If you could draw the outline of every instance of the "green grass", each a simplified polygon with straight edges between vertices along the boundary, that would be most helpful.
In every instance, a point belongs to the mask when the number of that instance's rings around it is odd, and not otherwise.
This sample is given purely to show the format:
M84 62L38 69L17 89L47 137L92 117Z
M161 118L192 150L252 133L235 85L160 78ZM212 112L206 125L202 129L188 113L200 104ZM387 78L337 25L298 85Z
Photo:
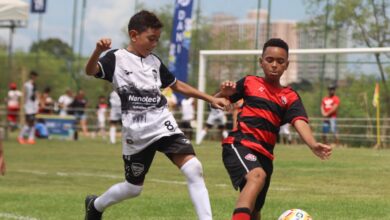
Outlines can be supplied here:
M109 145L99 139L85 140L76 141L39 140L35 146L17 144L14 140L4 141L7 166L7 174L0 177L0 219L22 219L23 216L32 219L83 219L84 211L84 199L87 194L101 194L110 186L123 180L123 168L120 145ZM390 151L384 150L341 148L335 149L331 160L323 162L318 159L304 146L277 146L274 172L263 215L263 220L276 219L284 211L291 208L301 208L311 214L315 220L362 219L390 219L390 165ZM196 219L185 185L181 184L185 181L179 170L162 154L158 153L147 177L144 189L140 197L122 202L107 209L104 215L105 219ZM196 151L203 164L206 182L210 195L215 220L224 220L230 218L238 192L234 191L221 161L221 150L218 142L205 142L202 147L196 147ZM177 180L176 184L168 183Z

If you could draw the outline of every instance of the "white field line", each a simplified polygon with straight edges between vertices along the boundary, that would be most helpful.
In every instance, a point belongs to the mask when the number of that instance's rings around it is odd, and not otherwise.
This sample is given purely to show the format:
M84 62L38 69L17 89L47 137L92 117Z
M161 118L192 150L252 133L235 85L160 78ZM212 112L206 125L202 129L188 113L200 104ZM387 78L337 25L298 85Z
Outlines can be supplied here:
M20 220L37 220L39 219L27 216L23 216L11 213L8 213L0 212L0 218Z
M122 179L125 177L116 175L100 174L86 173L74 172L70 173L62 172L56 172L55 175L64 177L71 176L78 176L93 177L97 177L113 179ZM184 181L176 181L157 179L148 179L145 181L149 181L159 183L175 184L180 185L184 185L188 184ZM33 170L16 170L16 172L33 174L38 175L50 175L49 173L41 171ZM227 187L227 184L215 184L215 186L220 187Z

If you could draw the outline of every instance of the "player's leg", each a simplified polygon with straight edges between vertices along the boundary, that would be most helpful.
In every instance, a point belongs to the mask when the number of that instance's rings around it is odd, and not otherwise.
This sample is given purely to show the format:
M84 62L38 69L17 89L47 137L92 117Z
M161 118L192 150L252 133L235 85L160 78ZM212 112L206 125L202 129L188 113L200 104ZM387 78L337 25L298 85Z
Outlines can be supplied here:
M101 219L102 214L104 210L110 206L120 202L127 199L133 198L139 196L142 191L143 187L143 182L153 160L156 150L155 146L152 145L147 148L139 153L132 155L123 155L125 175L125 181L112 186L105 192L99 197L95 196L87 196L86 201L86 215L85 219L91 220L94 219Z
M197 145L201 144L201 143L206 136L209 129L212 128L213 125L208 123L206 123L205 127L203 129L200 133L199 138L197 138L196 143Z
M26 122L29 128L28 138L27 143L30 144L35 144L35 115L33 114L30 115L29 114L27 118L26 116Z
M271 165L264 166L262 161L265 159L270 160L260 154L240 145L226 144L223 147L223 161L232 181L233 185L236 189L240 188L241 192L235 206L235 209L233 213L232 220L245 220L256 219L259 215L254 212L256 209L256 201L260 192L266 194L265 183L270 169L266 168L267 172L263 169ZM269 164L273 162L265 162Z
M110 142L111 144L115 144L116 142L116 127L115 122L111 121L110 123L110 127L109 134Z
M330 130L330 124L329 120L325 120L324 122L323 120L322 129L322 141L325 145L326 144L328 143L327 138L327 136Z
M337 125L336 118L331 118L330 121L330 131L333 135L334 139L334 142L336 146L339 144L337 129Z
M191 200L194 206L199 220L208 220L212 219L211 205L209 199L208 191L205 184L203 176L203 169L200 161L196 158L195 153L193 147L188 139L182 134L179 134L164 138L161 143L160 151L166 154L175 165L179 168L186 178L187 182L187 185Z

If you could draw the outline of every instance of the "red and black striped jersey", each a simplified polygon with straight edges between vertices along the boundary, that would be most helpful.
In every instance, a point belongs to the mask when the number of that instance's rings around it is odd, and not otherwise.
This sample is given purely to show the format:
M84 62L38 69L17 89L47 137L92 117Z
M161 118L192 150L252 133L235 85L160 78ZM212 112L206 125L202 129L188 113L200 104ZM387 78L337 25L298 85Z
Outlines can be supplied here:
M241 112L237 118L237 129L232 131L229 135L223 142L228 144L239 143L247 147L257 151L266 156L272 160L274 159L273 152L280 126L286 123L294 124L295 120L303 120L308 122L308 118L300 97L291 87L276 88L267 83L262 77L253 76L249 75L236 82L236 93L229 97L231 102L237 102L240 98L244 100Z

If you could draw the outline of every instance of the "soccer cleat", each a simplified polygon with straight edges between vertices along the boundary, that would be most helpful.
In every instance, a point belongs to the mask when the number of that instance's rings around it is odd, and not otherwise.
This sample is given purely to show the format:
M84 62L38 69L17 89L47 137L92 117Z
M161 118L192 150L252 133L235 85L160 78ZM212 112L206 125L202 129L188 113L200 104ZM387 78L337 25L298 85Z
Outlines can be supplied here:
M27 144L35 144L36 143L34 139L28 139L27 142Z
M18 137L17 139L19 144L26 144L26 140L22 137Z
M102 218L102 212L99 212L94 206L94 202L97 197L96 195L88 195L85 199L85 220L101 220Z

